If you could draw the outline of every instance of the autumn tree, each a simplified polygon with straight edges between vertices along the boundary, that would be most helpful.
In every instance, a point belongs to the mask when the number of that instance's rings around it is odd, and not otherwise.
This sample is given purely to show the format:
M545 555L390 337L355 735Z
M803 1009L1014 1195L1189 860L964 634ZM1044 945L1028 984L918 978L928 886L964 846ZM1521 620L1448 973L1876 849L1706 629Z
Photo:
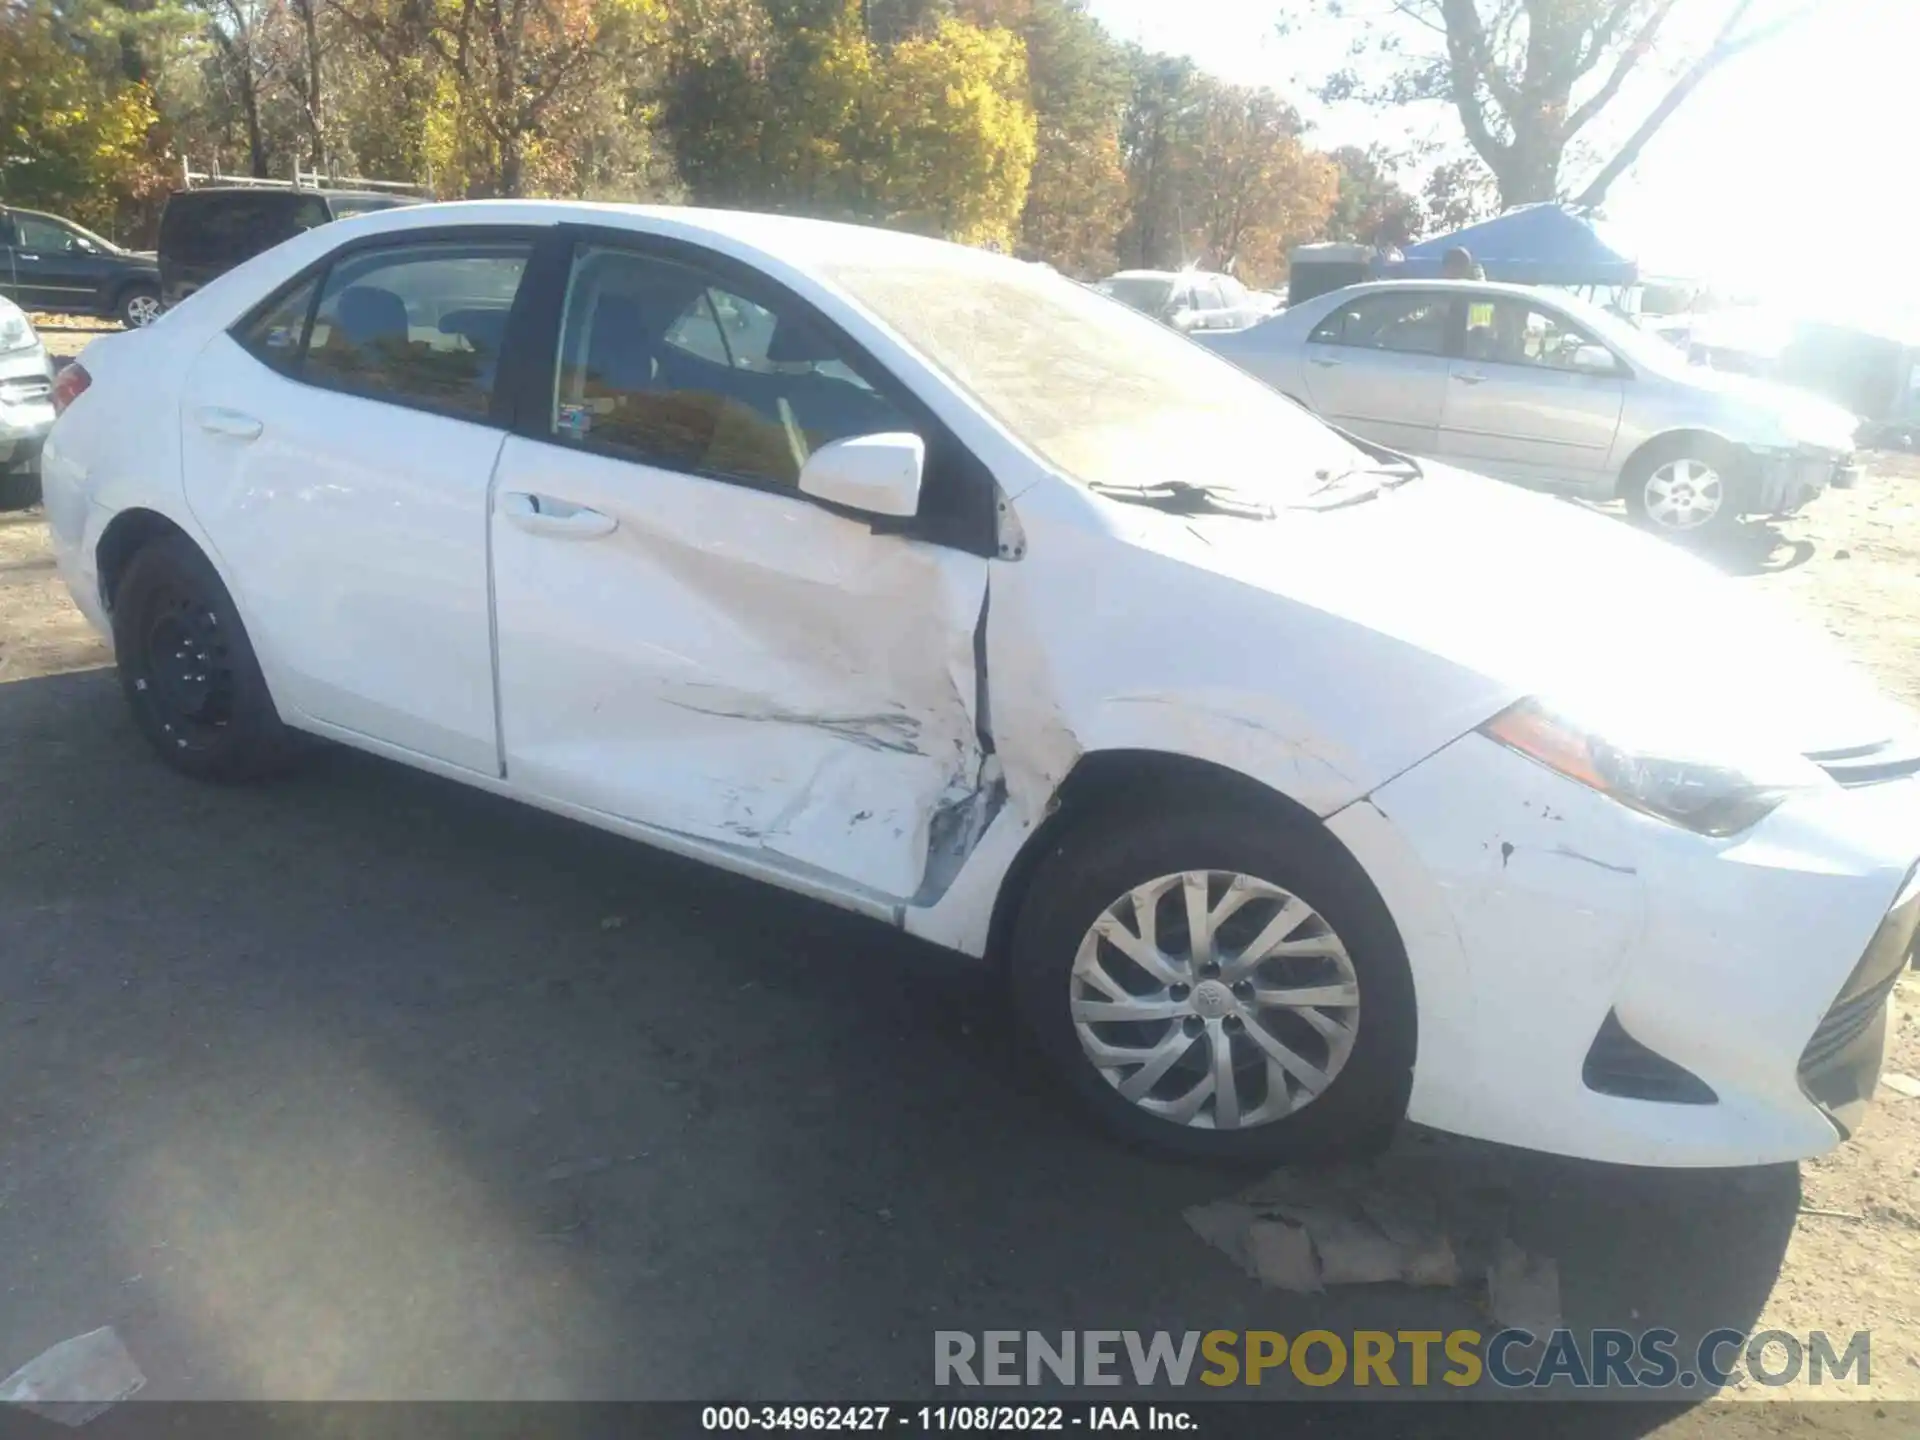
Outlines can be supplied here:
M1338 72L1322 89L1326 100L1361 99L1389 105L1444 100L1456 113L1468 143L1493 176L1502 207L1564 198L1581 207L1597 206L1663 125L1713 71L1781 32L1818 5L1814 0L1551 0L1373 0L1300 0L1295 10L1356 26L1355 49L1370 61L1366 67ZM1660 96L1593 173L1572 179L1563 173L1572 145L1609 130L1631 81L1655 79L1659 65L1670 71ZM1673 44L1683 23L1714 17L1706 39L1690 49Z
M570 120L581 112L612 67L631 57L660 19L659 0L332 0L335 8L398 80L425 54L434 82L426 144L437 173L451 180L448 187L467 194L519 196L533 185L564 188L574 179Z
M887 55L875 119L886 146L873 145L874 198L887 221L964 242L1011 249L1034 169L1036 122L1028 97L1026 46L1017 35L1000 28L982 29L954 19L942 19L929 34L903 40Z
M1320 233L1336 207L1340 171L1330 159L1308 150L1300 139L1303 127L1299 113L1268 88L1253 89L1210 82L1203 86L1199 114L1197 163L1190 178L1192 224L1208 264L1256 284L1269 284L1285 272L1287 250L1295 243Z
M1333 150L1328 157L1336 168L1338 187L1334 206L1327 225L1328 238L1387 248L1403 246L1422 232L1421 201L1403 187L1398 178L1401 159L1378 145L1370 147L1346 146Z
M47 7L0 4L0 201L66 212L88 223L111 229L120 207L157 181L145 139L156 118L148 87L91 61L74 13Z
M1428 174L1422 188L1428 233L1444 233L1466 227L1498 214L1500 207L1493 178L1476 157L1463 156L1437 164Z

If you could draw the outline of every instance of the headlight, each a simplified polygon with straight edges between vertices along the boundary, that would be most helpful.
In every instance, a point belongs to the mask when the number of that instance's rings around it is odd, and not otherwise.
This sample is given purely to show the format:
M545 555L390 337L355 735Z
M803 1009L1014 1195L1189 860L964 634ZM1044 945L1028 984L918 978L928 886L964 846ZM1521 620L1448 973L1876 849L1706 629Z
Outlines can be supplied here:
M0 355L31 347L37 343L38 338L23 312L10 301L0 299Z
M1733 758L1705 753L1710 747L1697 744L1646 744L1608 738L1576 724L1531 698L1517 703L1481 727L1482 733L1511 749L1630 808L1706 836L1727 837L1752 827L1794 793L1834 783L1812 762L1793 754Z

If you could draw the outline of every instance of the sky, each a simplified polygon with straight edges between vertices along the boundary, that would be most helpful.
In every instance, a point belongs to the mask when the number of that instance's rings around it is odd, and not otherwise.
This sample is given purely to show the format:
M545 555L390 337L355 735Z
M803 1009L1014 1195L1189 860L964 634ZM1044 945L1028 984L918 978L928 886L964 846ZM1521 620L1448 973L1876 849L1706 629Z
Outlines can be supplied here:
M1794 281L1816 275L1828 308L1871 313L1893 308L1920 322L1920 43L1920 0L1826 0L1822 9L1773 42L1739 56L1708 80L1652 141L1635 169L1615 185L1606 208L1610 234L1638 253L1644 271L1705 279L1779 300ZM1236 83L1270 85L1293 99L1312 119L1321 146L1397 139L1407 120L1353 106L1330 111L1310 101L1311 84L1343 63L1354 30L1319 26L1283 40L1274 25L1289 0L1090 0L1090 9L1117 38L1190 57L1207 70ZM1653 97L1622 94L1615 123L1631 128ZM1686 0L1698 23L1716 22L1728 0ZM1418 123L1458 136L1458 119L1444 109L1421 116Z

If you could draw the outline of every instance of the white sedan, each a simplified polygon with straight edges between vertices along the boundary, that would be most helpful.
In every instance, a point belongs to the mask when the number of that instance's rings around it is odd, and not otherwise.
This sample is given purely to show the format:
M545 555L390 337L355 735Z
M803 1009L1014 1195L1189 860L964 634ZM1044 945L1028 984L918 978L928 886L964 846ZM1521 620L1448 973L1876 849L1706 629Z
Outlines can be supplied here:
M1202 1157L1265 1161L1373 1139L1401 1117L1506 1143L1620 1162L1695 1166L1780 1161L1824 1151L1853 1128L1876 1082L1891 990L1920 924L1920 731L1815 640L1773 623L1698 563L1600 517L1348 438L1168 329L1033 266L915 237L781 217L543 202L487 202L396 210L312 230L220 278L147 330L100 338L61 379L44 480L60 568L79 606L112 640L133 718L163 758L189 775L229 781L274 772L318 735L779 884L1007 967L1013 1001L1036 1042L1100 1120L1124 1136Z

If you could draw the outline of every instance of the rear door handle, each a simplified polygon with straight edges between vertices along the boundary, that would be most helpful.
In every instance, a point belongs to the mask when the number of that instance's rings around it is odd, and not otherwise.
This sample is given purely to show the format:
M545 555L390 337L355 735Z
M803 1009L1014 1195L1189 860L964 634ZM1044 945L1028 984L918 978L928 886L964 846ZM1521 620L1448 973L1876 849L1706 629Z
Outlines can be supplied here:
M531 534L563 539L592 539L612 533L617 528L618 520L601 512L549 496L520 492L506 492L501 497L502 514L510 523Z
M263 427L262 422L256 418L239 411L221 407L203 407L198 411L197 418L201 427L208 432L243 440L252 440L261 434Z
M1456 373L1453 378L1460 383L1468 385L1477 385L1485 382L1488 377L1482 374L1462 373Z

